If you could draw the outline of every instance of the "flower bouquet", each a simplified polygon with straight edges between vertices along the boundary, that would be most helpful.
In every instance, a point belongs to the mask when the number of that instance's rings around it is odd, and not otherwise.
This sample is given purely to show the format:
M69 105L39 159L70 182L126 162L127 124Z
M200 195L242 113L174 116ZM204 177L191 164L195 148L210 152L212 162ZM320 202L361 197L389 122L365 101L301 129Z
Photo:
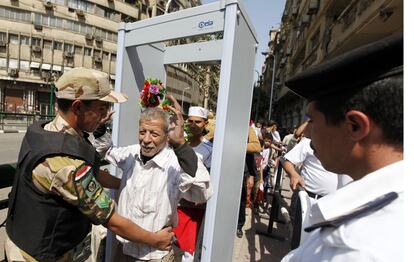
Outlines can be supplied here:
M172 104L171 103L167 98L166 100L166 89L163 85L161 81L157 79L147 79L144 84L144 86L140 94L141 100L140 104L143 108L150 107L154 107L161 106L164 110L168 110L167 104L168 105Z

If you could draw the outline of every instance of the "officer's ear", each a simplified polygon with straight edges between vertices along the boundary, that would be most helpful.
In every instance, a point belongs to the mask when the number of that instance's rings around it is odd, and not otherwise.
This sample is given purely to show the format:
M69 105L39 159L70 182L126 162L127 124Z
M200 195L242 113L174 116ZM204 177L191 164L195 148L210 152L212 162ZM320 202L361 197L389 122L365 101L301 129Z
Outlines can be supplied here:
M351 139L356 142L361 140L365 138L370 134L372 127L369 117L367 115L360 111L354 110L350 110L352 111L348 111L345 115L345 123L347 127L347 130L350 135Z
M75 115L79 115L81 114L82 102L81 100L74 100L72 103L71 107L72 111Z

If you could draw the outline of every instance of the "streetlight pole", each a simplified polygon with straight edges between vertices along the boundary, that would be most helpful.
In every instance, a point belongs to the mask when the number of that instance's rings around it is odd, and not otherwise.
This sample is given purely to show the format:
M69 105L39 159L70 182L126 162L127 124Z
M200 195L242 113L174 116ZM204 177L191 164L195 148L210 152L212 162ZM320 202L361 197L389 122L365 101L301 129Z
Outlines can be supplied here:
M272 77L271 86L270 95L269 110L268 121L272 120L271 119L272 107L273 96L274 82L275 72L276 58L274 54L272 54L273 58L273 62Z
M269 104L268 117L268 121L272 120L271 119L272 108L273 94L274 79L276 66L276 59L275 55L270 53L271 52L265 51L267 52L262 52L263 56L264 55L272 56L273 58L272 74L272 78L270 90L270 99Z
M255 71L257 74L256 88L258 91L258 95L255 113L255 120L254 118L255 124L258 120L257 121L258 117L258 114L260 99L261 92L260 87L260 74L258 70L255 70Z
M184 94L185 90L189 90L191 88L189 87L185 87L187 88L183 88L182 92L181 103L181 107L183 111L184 109L183 105L184 103Z

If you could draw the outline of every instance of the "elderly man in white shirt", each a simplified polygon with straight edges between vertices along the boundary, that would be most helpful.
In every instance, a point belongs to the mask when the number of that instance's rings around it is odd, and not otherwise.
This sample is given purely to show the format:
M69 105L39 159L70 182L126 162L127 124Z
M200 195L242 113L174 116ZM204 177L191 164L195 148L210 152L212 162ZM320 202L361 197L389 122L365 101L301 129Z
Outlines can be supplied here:
M307 114L311 119L308 127L315 155L319 158L324 168L333 172L347 174L355 180L333 193L318 200L311 208L309 226L304 230L311 233L306 240L297 249L290 252L282 261L298 262L303 261L309 262L324 261L340 262L355 261L403 261L403 208L404 194L403 175L404 171L403 162L403 34L398 33L381 40L358 48L305 71L287 81L286 85L294 92L308 100Z
M205 203L212 194L209 174L206 168L185 141L183 134L183 120L180 108L176 100L170 97L175 107L168 106L176 115L175 124L168 124L168 114L160 108L148 108L141 115L139 123L139 144L123 147L114 147L107 133L94 141L97 151L105 155L105 159L120 168L123 172L120 188L120 193L117 211L121 214L147 230L155 232L167 226L175 226L177 222L177 204L181 198L197 203ZM119 243L115 256L117 261L173 261L174 256L172 251L164 251L142 244L136 244L117 236Z

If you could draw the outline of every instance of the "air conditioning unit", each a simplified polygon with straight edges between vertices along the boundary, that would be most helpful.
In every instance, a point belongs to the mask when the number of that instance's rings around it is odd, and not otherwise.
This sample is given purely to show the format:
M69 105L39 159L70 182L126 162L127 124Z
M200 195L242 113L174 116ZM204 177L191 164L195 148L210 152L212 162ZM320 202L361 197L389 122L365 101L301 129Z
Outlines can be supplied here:
M50 72L46 71L42 71L41 76L44 80L49 80L51 76Z
M9 76L14 77L18 77L19 70L14 68L12 69L10 69L9 72Z
M46 9L53 9L53 7L54 7L52 2L51 1L47 1L43 3L45 4L44 5Z
M95 41L101 43L103 40L101 36L95 36Z
M304 16L303 14L301 26L308 25L310 22L310 16L306 14Z
M72 58L73 56L73 52L69 51L64 51L64 56L68 58Z
M34 52L41 52L42 48L40 46L34 45L36 46L32 46L33 53Z
M291 15L293 16L297 16L298 14L298 7L294 6L292 9Z
M42 27L44 27L40 24L34 24L34 28L37 30L42 30Z
M83 10L79 9L78 10L77 8L76 13L79 17L84 17L85 15Z
M6 47L7 43L5 40L0 40L0 47Z
M86 34L85 37L87 40L93 40L93 35L91 34Z
M96 63L102 63L102 58L100 57L95 57L94 60Z
M311 15L312 14L316 14L319 8L319 0L311 0L309 4L309 5L308 9L307 14Z

